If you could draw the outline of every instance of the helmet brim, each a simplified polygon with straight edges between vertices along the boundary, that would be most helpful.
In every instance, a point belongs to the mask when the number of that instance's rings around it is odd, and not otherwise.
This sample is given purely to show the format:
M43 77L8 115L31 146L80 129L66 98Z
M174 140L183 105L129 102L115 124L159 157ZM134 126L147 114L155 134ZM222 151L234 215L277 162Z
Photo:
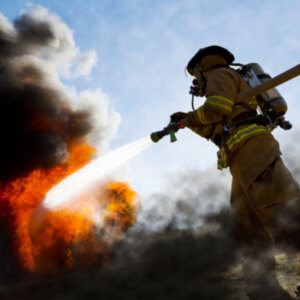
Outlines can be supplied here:
M219 46L210 46L208 47L199 49L198 51L192 58L189 62L186 69L192 76L192 70L196 67L197 63L201 61L202 58L208 55L220 55L225 58L226 61L228 65L232 63L234 60L235 59L233 54L231 52L224 48Z

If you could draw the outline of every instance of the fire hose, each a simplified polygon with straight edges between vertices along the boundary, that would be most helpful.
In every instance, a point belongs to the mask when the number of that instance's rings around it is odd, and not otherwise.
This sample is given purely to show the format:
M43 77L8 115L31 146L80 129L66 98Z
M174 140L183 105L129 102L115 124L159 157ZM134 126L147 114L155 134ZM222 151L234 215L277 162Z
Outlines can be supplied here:
M292 68L280 74L268 81L256 87L252 88L237 95L237 101L245 100L249 98L254 97L283 83L290 80L296 76L300 75L300 63ZM173 142L177 141L175 134L178 130L184 127L180 121L178 122L171 122L162 130L151 133L150 137L153 142L157 142L167 135L170 135L170 141ZM285 129L291 129L291 124L280 117L279 119L275 120L269 120L274 124L278 125Z

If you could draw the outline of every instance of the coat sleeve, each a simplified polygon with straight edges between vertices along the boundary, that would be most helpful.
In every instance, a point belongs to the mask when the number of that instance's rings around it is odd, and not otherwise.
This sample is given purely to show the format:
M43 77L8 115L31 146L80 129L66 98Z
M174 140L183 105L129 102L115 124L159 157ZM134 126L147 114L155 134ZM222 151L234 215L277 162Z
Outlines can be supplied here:
M224 116L227 116L231 114L235 99L238 93L238 87L239 89L238 80L226 69L218 69L209 74L208 74L206 90L206 100L203 105L196 110L188 114L188 119L187 121L189 126L206 125L216 123L222 121Z

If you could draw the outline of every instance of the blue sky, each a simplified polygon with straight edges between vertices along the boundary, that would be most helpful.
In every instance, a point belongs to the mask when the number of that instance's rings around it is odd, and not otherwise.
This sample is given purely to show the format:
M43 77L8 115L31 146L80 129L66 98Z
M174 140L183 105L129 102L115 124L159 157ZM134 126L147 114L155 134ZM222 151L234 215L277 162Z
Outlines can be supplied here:
M112 149L145 136L165 126L171 113L177 111L190 111L190 98L188 92L191 79L185 76L184 69L188 60L201 47L216 44L226 47L234 53L238 63L259 62L265 70L273 76L299 63L300 45L299 33L300 27L299 10L300 12L300 0L273 1L203 0L147 0L85 0L51 0L47 1L30 1L30 3L42 5L59 16L73 32L76 45L83 53L94 48L98 56L98 62L88 77L68 78L61 78L66 85L75 87L77 91L101 89L108 97L111 108L121 114L121 122L115 136L109 143ZM132 184L140 194L146 196L162 188L170 176L188 169L204 169L216 166L216 148L205 140L186 130L178 134L178 142L171 145L167 139L157 144L153 145L130 162L131 178ZM297 129L300 124L299 118L300 104L298 97L300 93L299 78L280 86L279 90L289 103L289 110L287 117ZM14 20L23 9L29 9L27 1L0 0L0 11L10 20ZM281 140L285 136L292 136L292 133L284 133L278 128L275 135ZM203 100L197 98L196 103L201 104Z

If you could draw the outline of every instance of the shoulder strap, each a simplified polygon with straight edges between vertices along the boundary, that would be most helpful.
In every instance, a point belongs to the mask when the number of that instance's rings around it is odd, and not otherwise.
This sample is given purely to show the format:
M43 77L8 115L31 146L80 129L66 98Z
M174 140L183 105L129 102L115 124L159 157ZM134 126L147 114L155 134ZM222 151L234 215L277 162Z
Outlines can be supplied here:
M239 105L244 107L245 108L250 111L253 111L253 109L247 104L243 102L239 102L234 105Z

